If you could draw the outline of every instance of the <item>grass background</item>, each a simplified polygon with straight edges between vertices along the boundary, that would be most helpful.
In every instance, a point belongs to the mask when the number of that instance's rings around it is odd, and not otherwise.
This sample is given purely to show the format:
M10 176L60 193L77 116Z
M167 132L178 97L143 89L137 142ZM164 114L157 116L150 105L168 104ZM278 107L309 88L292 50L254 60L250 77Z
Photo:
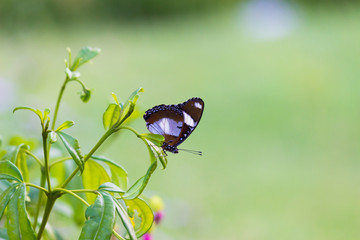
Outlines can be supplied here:
M0 132L5 140L12 134L24 134L38 139L40 128L35 118L24 113L11 114L11 108L20 105L29 105L38 108L53 107L64 76L63 60L66 56L65 47L71 47L74 52L86 45L100 47L102 52L93 63L81 68L82 78L94 92L89 104L82 104L77 93L80 87L75 85L65 93L58 121L73 119L77 125L68 131L79 139L83 152L87 152L102 134L102 114L111 99L111 92L115 92L123 101L135 89L141 86L146 90L139 100L139 106L142 111L161 103L175 104L196 96L205 100L205 112L197 129L181 147L203 151L203 157L182 153L169 156L168 168L164 171L157 169L150 182L148 194L159 194L165 199L167 217L155 233L155 239L275 239L302 239L315 240L358 239L360 235L359 143L360 61L360 7L314 11L303 11L299 25L291 35L271 41L257 41L245 34L239 26L236 11L228 11L201 16L149 22L120 24L115 22L27 28L14 32L0 31L0 80L10 86L10 94L1 97ZM130 133L123 132L115 142L99 151L117 161L129 170L130 181L133 182L145 172L148 162L147 149ZM132 124L138 131L147 132L145 125L141 118ZM56 226L56 219L50 219Z

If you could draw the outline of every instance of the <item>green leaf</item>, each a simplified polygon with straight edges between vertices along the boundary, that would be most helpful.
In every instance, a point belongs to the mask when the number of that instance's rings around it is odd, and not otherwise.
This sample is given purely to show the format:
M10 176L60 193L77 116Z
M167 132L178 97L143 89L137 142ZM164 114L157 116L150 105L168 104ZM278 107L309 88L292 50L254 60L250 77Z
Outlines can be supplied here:
M116 95L113 91L112 94L112 96L114 99L116 103L116 104L120 106L120 104Z
M92 156L91 158L95 160L95 161L99 161L104 163L108 165L110 169L110 174L107 174L111 176L111 182L123 189L127 189L128 175L126 171L123 167L111 160L107 158L100 156Z
M0 228L0 239L3 240L9 240L8 233L7 235L7 230L4 228Z
M106 130L110 128L118 121L120 117L120 113L121 109L120 109L119 105L115 104L109 104L108 108L106 110L103 115L103 123L104 127Z
M137 100L139 97L139 95L137 95L141 92L144 92L144 89L142 88L138 88L140 89L135 90L130 96L123 107L121 108L122 110L122 118L120 122L122 123L123 122L128 118L130 117L134 110Z
M0 219L1 219L5 210L6 206L7 206L9 201L12 197L16 189L19 184L18 182L17 184L13 184L4 191L0 196Z
M40 119L42 123L44 122L43 115L41 111L40 110L29 107L21 106L22 107L17 107L13 110L13 114L14 113L19 110L28 110L34 112Z
M99 48L85 47L81 49L78 54L74 60L74 62L71 68L72 71L76 70L79 67L85 63L89 61L100 53L101 50Z
M124 200L126 205L128 206L128 210L130 213L130 215L134 215L136 211L138 216L141 220L139 226L135 225L136 237L140 237L147 232L148 232L152 225L154 220L152 209L148 206L144 200L137 198L130 200Z
M137 237L135 232L134 227L132 223L126 210L119 202L116 198L113 197L114 201L116 205L116 210L127 232L128 233L131 240L137 240Z
M5 149L4 150L0 150L0 160L3 159L7 152Z
M48 115L50 114L50 109L49 108L45 108L44 113L44 117L43 118L44 120L48 120L49 119Z
M86 163L86 165L84 171L82 175L83 185L85 189L98 189L100 185L107 182L111 182L111 179L104 168L98 163L91 159L89 159ZM94 194L90 193L86 193L86 196L89 203L93 203L94 202L96 197Z
M163 167L163 169L165 169L167 165L167 160L166 156L167 156L163 149L155 144L151 141L147 139L145 139L145 142L148 147L150 155L155 155L155 156L161 163ZM151 154L150 152L151 149Z
M84 164L83 157L81 153L79 144L77 140L71 136L63 132L57 132L58 135L62 141L65 147L75 162L79 167L81 172L83 172L84 168Z
M14 180L19 182L23 182L23 176L22 176L20 171L13 163L8 160L4 160L0 161L0 181L1 179Z
M25 205L25 184L20 184L13 196L10 200L7 207L7 226L8 234L10 239L17 239L36 240L35 233L28 218Z
M155 170L157 166L157 161L154 161L150 166L146 174L135 182L127 191L123 196L123 198L128 199L133 199L137 197L142 193L146 186L152 174Z
M99 190L111 192L122 193L126 192L124 190L120 188L116 185L110 182L108 182L103 184L97 189Z
M140 134L140 136L146 139L147 139L152 142L157 146L160 147L162 146L165 139L164 136L158 134L148 133L142 133L144 134Z
M20 144L16 149L14 153L12 161L20 170L22 174L24 181L27 182L29 181L29 173L27 165L27 160L26 155L24 151L29 149L29 147L28 146L24 144Z
M114 201L112 197L108 192L100 191L100 195L98 195L94 204L87 208L85 215L86 219L85 223L82 229L81 236L80 234L79 240L103 240L110 239L115 221L115 205Z
M74 124L74 122L72 121L66 121L60 125L55 131L62 131L73 126Z
M145 91L144 90L143 88L139 88L133 92L130 96L128 100L128 101L134 103L132 104L136 104L137 100L139 96L138 94Z

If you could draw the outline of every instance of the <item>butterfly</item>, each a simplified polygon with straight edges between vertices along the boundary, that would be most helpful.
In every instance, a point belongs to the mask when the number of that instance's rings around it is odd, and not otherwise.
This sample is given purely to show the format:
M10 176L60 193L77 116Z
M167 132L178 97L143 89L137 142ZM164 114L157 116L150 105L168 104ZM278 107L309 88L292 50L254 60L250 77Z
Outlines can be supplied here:
M164 136L165 140L162 146L164 150L174 153L178 153L179 149L176 147L179 145L192 133L198 124L202 116L204 108L204 101L200 98L191 98L183 103L175 105L166 105L164 104L156 106L146 111L143 117L146 122L146 126L151 133L158 134ZM185 150L199 155L201 155L201 152L189 150Z

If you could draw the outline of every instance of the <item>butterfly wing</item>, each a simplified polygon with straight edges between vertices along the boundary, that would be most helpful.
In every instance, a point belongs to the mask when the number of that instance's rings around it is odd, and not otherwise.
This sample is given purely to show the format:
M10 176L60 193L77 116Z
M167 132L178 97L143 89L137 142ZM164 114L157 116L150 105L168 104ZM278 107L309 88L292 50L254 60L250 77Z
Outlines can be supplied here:
M179 145L194 131L200 120L201 119L204 108L204 103L202 99L200 98L192 98L181 104L176 105L183 113L183 121L184 123L181 132L179 140L176 144L172 145L175 147Z
M183 126L183 119L184 119L182 111L175 105L160 105L154 107L150 109L144 114L144 118L146 122L146 126L151 133L163 135L165 138L165 142L164 140L165 145L173 146L175 144L179 141L180 136Z

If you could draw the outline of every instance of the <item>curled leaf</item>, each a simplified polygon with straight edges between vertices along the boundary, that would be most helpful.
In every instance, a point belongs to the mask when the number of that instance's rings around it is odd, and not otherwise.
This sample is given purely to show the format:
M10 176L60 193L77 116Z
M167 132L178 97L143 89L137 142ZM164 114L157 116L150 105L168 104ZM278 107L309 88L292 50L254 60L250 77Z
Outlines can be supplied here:
M154 220L154 216L151 208L147 205L145 201L139 198L134 198L136 199L128 200L124 200L124 201L128 208L128 212L132 213L129 215L135 215L135 211L140 219L140 224L136 224L135 226L136 236L140 237L150 230Z
M56 132L62 141L64 145L68 152L71 156L75 162L79 167L81 172L83 172L84 168L84 164L83 157L81 153L79 144L77 140L73 137L63 132L59 131L60 132Z

